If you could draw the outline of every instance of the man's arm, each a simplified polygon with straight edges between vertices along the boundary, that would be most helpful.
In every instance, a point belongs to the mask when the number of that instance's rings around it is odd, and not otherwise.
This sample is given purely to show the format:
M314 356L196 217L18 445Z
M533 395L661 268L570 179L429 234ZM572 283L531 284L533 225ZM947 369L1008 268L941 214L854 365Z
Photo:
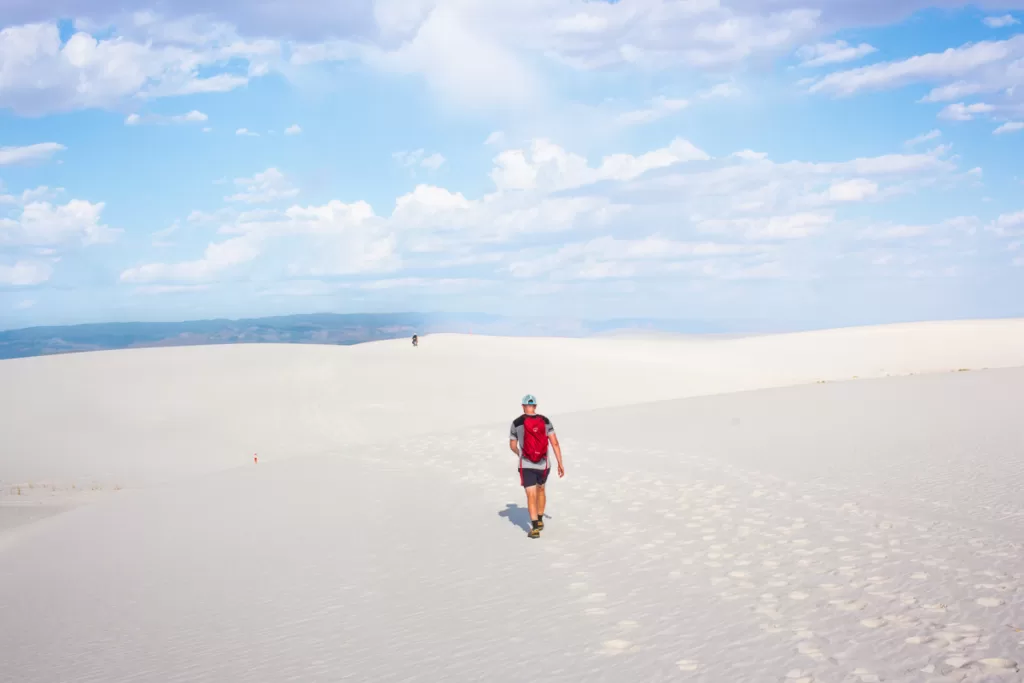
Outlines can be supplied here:
M548 437L556 457L557 463L557 470L560 478L564 476L564 469L560 445L556 434L552 432Z
M511 451L518 457L520 456L518 442L517 424L513 421L511 428L509 436L509 446Z

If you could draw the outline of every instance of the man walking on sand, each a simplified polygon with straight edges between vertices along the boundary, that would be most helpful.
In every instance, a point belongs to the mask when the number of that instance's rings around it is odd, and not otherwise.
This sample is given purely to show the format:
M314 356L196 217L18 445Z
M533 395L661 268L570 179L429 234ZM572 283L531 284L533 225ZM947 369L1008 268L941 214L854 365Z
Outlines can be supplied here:
M549 441L557 460L558 477L565 477L560 446L551 421L546 417L537 413L537 401L533 395L526 395L522 400L523 414L512 422L509 447L519 458L520 483L525 489L531 522L531 528L528 534L529 538L538 538L544 525L543 520L546 502L545 484L550 470L548 460L548 447Z

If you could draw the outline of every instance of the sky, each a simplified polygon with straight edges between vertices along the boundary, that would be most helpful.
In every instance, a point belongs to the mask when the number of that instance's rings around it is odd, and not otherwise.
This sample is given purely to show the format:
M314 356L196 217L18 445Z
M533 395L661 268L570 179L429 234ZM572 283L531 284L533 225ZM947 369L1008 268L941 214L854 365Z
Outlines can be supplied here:
M0 328L85 322L243 317L313 312L460 311L530 316L735 321L779 329L1024 314L1024 0L964 4L955 0L362 0L330 3L275 0L5 0L0 9Z

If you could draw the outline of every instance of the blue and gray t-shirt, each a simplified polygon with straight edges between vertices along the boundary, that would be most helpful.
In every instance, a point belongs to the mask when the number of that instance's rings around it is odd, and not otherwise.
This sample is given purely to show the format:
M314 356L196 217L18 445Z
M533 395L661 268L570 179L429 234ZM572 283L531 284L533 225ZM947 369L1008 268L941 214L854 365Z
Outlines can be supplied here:
M523 453L525 428L524 423L526 415L522 415L512 422L509 440L517 440L520 453ZM548 468L548 459L545 458L535 463L524 457L520 457L522 468L543 470ZM544 420L546 431L545 437L549 437L555 433L554 427L548 418L539 414L534 415Z

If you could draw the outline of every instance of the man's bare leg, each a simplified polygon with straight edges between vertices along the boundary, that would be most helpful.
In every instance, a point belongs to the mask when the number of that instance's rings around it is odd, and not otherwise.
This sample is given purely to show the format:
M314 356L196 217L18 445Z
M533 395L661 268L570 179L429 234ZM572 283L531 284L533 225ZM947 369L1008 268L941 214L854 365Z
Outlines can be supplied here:
M525 489L526 493L527 501L531 522L537 520L538 504L538 489L541 487L535 486L530 486Z
M546 494L544 486L537 486L537 492L536 496L537 500L536 507L537 516L536 519L542 519L545 511L546 501Z

